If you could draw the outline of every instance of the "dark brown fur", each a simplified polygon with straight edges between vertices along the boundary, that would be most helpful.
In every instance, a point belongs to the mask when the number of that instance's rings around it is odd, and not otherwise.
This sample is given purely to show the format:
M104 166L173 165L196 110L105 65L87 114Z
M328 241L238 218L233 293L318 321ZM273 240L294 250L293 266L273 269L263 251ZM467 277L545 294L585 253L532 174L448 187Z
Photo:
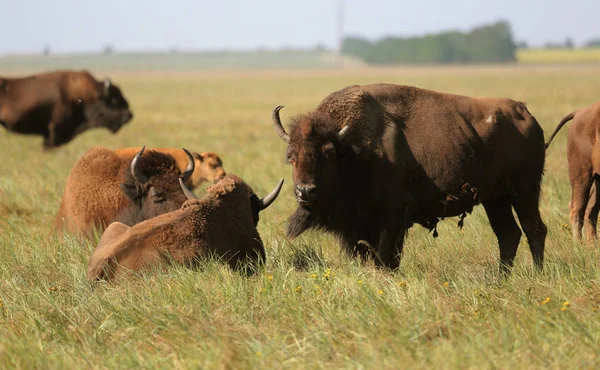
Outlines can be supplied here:
M118 223L111 224L102 237L88 264L88 277L92 282L101 279L110 280L130 270L137 271L173 262L190 267L196 266L200 260L213 256L223 259L233 268L249 268L248 272L262 263L265 258L265 251L259 234L256 228L259 218L258 198L249 186L236 176L229 175L209 188L206 195L200 199L189 200L178 210L161 215L131 227Z
M118 221L131 225L164 213L180 208L186 198L178 182L181 172L175 160L171 155L149 150L145 151L138 162L139 167L149 180L143 184L134 179L130 170L132 160L136 153L126 156L119 156L113 151L105 148L97 147L90 150L80 158L71 171L68 177L60 209L55 219L55 227L73 233L92 234L95 228L101 231L112 222Z
M572 112L563 118L554 131L546 145L547 148L554 137L567 121L574 119L568 131L567 150L567 156L572 195L569 205L573 238L581 239L584 220L587 220L586 231L588 241L595 241L597 237L596 229L598 216L600 209L600 201L597 190L600 180L600 101L576 111Z
M133 117L127 102L118 86L111 83L104 85L110 80L98 81L87 71L56 71L19 78L0 78L0 122L8 131L23 134L40 135L44 137L43 145L45 149L53 148L67 143L80 133L90 128L105 127L115 133Z
M398 268L406 232L415 222L433 230L441 218L461 215L461 219L478 204L482 203L499 242L502 271L508 271L514 260L521 234L512 213L513 206L528 239L536 267L542 268L546 230L538 209L540 185L544 164L544 142L543 131L523 103L501 98L476 98L447 94L406 86L378 84L363 86L352 86L327 96L313 112L300 115L292 120L289 137L288 160L293 166L293 175L299 206L289 219L288 235L295 238L309 228L320 228L340 236L343 249L364 257L371 255L378 264L393 268ZM298 189L317 188L314 201L300 204L306 199ZM348 125L344 138L339 137L340 130Z

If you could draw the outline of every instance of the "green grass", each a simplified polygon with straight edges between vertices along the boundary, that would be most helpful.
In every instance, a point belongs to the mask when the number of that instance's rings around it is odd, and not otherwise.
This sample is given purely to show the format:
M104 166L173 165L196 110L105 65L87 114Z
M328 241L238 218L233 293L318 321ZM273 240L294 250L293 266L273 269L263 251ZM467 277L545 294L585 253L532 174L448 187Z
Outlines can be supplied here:
M512 276L506 280L498 279L498 247L481 206L466 219L463 231L456 227L457 218L441 222L437 239L418 226L410 230L400 273L380 271L340 255L333 237L311 232L290 243L284 237L286 219L295 207L291 186L291 169L284 161L285 146L272 129L270 115L273 106L285 104L282 118L314 108L326 94L348 85L381 82L398 83L475 96L505 96L524 101L548 134L566 113L600 99L600 67L473 67L364 69L340 71L273 71L201 73L148 73L112 74L113 81L122 86L136 114L135 120L115 136L100 130L87 132L68 145L53 152L41 152L41 138L12 135L0 131L0 302L0 367L5 368L373 368L594 368L600 367L600 248L572 241L569 233L567 204L570 196L566 158L566 129L557 136L548 152L541 207L542 215L549 228L544 274L533 273L530 252L522 239ZM78 157L94 144L115 148L142 145L184 147L196 151L214 150L222 156L227 172L236 173L263 195L285 176L284 191L272 207L262 213L259 229L269 256L265 272L246 279L211 261L198 272L176 267L168 273L143 273L139 278L91 287L85 279L88 258L95 245L68 238L60 241L50 228L61 198L67 173Z
M543 63L581 63L600 62L600 48L588 48L586 49L521 49L517 50L517 60L521 63L532 63L536 64Z

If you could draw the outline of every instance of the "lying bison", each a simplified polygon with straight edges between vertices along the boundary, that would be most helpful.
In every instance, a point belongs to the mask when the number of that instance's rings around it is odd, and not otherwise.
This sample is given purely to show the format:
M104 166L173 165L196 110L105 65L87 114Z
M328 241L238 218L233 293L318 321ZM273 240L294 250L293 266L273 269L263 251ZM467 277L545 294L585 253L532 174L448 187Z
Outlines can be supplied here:
M67 143L80 133L90 128L105 127L115 133L126 123L132 119L133 115L120 89L109 80L97 81L88 71L57 71L20 78L0 78L0 124L11 132L26 134L40 135L44 137L43 145L45 149L53 148Z
M540 183L544 166L544 133L523 103L501 98L476 98L447 94L406 86L377 84L363 86L351 86L327 96L313 112L299 115L292 120L289 135L283 127L279 117L280 106L273 111L273 121L276 132L288 144L287 161L293 165L293 177L298 207L289 219L288 236L293 238L312 228L323 229L339 236L344 249L365 258L371 256L377 264L398 269L406 231L416 222L434 231L440 218L456 216L463 218L478 204L482 203L499 242L502 271L509 272L522 234L511 212L514 207L528 240L535 265L542 269L547 230L538 211Z
M71 171L68 177L61 205L55 221L55 227L71 233L82 233L89 236L97 229L102 230L112 222L119 221L131 225L164 213L178 209L187 199L179 185L178 179L181 175L184 181L188 180L194 170L194 162L190 153L186 151L189 158L188 168L182 174L175 160L171 155L151 150L145 153L143 147L135 156L127 157L118 156L114 151L105 148L97 147L90 150L80 158Z
M256 228L259 218L259 212L268 207L277 198L283 183L283 178L274 190L263 199L259 199L248 185L236 176L230 174L210 188L205 196L199 199L185 187L184 182L179 182L188 199L179 210L167 213L130 227L118 222L112 223L103 234L98 246L91 256L88 266L88 278L92 281L103 279L110 280L128 271L137 271L173 262L192 267L201 260L211 256L222 258L233 268L247 268L246 272L250 272L265 260L265 251Z
M221 158L216 153L210 152L206 152L200 153L192 152L196 168L186 183L187 187L193 190L201 184L205 182L209 182L213 183L222 178L226 175ZM188 155L179 149L169 148L154 148L153 150L164 153L169 154L174 157L178 164L181 171L185 169L189 163ZM134 148L115 149L115 153L120 156L131 157L141 149L140 147Z
M598 141L600 137L600 101L581 109L570 113L562 119L550 137L546 145L546 149L555 136L565 123L573 119L573 122L568 132L567 153L569 174L572 190L571 200L569 204L573 237L581 240L584 219L587 219L586 231L589 241L596 240L596 228L600 205L597 190L600 180L600 145Z

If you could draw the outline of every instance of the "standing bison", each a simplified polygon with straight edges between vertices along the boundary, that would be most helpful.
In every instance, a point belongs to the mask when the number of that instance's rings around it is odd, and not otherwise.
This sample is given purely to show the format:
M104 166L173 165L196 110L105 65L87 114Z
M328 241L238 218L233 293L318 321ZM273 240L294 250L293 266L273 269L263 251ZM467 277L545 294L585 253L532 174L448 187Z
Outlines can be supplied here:
M191 152L194 159L195 167L194 171L186 183L187 187L193 190L203 183L208 182L214 183L222 178L226 175L221 158L216 153L210 152L205 152L201 153ZM153 150L171 155L176 161L181 171L185 170L189 163L188 155L179 149L171 148L154 148ZM137 147L133 148L115 149L115 153L120 156L131 157L137 153L142 148Z
M261 199L256 196L252 189L236 176L230 174L209 188L206 195L199 199L185 187L184 181L179 182L188 199L179 210L167 213L130 227L118 222L112 223L103 234L98 246L91 256L88 266L88 277L91 281L102 280L110 280L121 275L127 271L137 271L172 262L191 267L197 265L200 260L213 256L224 259L232 268L247 268L246 272L252 272L253 268L265 261L265 251L259 234L256 229L259 219L259 212L267 208L277 198L283 183L283 178L269 195Z
M120 89L109 80L97 81L88 71L57 71L20 78L0 78L0 124L11 132L44 136L43 147L49 149L68 143L77 135L90 128L105 127L115 133L125 124L132 119L133 115Z
M351 86L327 96L314 111L294 117L289 134L284 130L279 117L280 106L273 111L273 124L280 138L288 144L287 161L293 165L293 177L298 207L289 219L288 236L293 238L312 228L323 229L339 236L343 249L364 258L371 256L377 264L398 269L406 231L416 222L434 231L440 218L456 216L463 218L478 204L482 202L499 244L502 273L510 271L522 233L511 212L514 207L528 240L535 266L542 269L547 229L540 216L538 206L545 155L543 131L523 103L501 98L476 98L447 94L406 86L377 84L362 86Z
M179 185L178 178L182 176L184 181L188 180L194 170L194 162L190 153L186 151L189 158L188 167L182 174L175 160L171 155L151 150L144 154L144 147L135 156L127 157L118 156L114 151L105 148L97 147L91 149L79 159L69 174L60 208L55 221L55 227L73 233L80 233L91 236L95 229L102 230L115 220L131 225L167 212L180 208L187 198Z
M598 141L600 137L600 101L576 111L572 112L562 119L550 137L546 145L546 149L557 133L567 121L574 120L568 131L567 153L569 176L572 189L572 196L569 205L573 238L581 239L585 219L587 219L586 231L589 242L597 239L596 230L598 216L600 209L600 199L598 199L598 187L600 183L600 145Z

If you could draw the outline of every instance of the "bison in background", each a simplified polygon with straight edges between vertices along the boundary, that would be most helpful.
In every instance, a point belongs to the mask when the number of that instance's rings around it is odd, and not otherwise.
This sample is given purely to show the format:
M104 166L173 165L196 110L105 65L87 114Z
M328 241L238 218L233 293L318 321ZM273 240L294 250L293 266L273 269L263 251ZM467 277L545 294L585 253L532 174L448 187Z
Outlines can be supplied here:
M185 187L184 181L179 182L188 199L179 210L164 214L130 227L118 222L112 223L104 232L88 263L88 279L92 281L113 279L129 271L138 271L175 262L193 268L203 259L214 256L222 259L235 269L245 269L245 273L250 273L265 260L265 250L256 227L259 220L259 212L267 208L277 198L283 183L283 178L271 193L262 199L258 198L251 188L235 175L229 175L209 188L206 195L199 199Z
M434 231L440 218L456 216L463 218L479 203L483 204L492 228L498 239L502 272L510 271L522 233L511 212L514 207L529 243L535 266L542 269L547 229L540 216L538 206L545 156L543 131L524 103L502 98L478 98L440 93L414 87L386 84L362 86L351 86L327 96L314 111L293 117L289 134L284 130L279 117L280 106L273 111L273 121L276 132L288 144L287 158L293 167L294 189L299 206L289 219L288 236L294 238L309 229L323 229L339 236L342 248L355 255L373 258L377 264L393 269L398 268L407 230L416 222Z
M179 185L178 178L182 176L184 181L188 181L194 169L194 161L192 155L184 149L189 158L188 167L182 174L175 160L171 155L151 150L144 153L145 146L137 154L130 157L117 155L114 151L104 148L96 147L91 149L79 159L69 174L60 208L55 221L55 228L76 234L81 233L90 237L96 229L102 230L112 222L117 221L132 225L155 216L178 209L185 202L186 197Z
M66 144L79 134L90 128L105 127L114 133L134 117L119 87L111 83L109 79L98 81L87 71L56 71L19 78L0 78L0 122L8 131L23 134L40 135L44 137L43 148L48 149Z
M204 152L199 154L195 152L191 152L194 159L195 165L194 171L186 183L187 187L193 190L203 183L206 182L214 183L222 178L226 175L221 158L216 153L210 152ZM186 153L179 149L169 148L153 148L153 150L171 155L176 160L181 171L185 170L189 163ZM139 151L141 147L116 149L115 153L120 156L130 157Z
M555 136L568 121L573 120L568 132L567 147L567 154L569 177L572 190L572 195L569 205L572 234L575 239L581 239L585 220L587 220L586 231L588 241L595 241L597 237L597 221L600 208L600 202L598 190L600 183L600 135L600 101L578 110L570 113L563 118L557 126L547 142L546 147L547 149Z

